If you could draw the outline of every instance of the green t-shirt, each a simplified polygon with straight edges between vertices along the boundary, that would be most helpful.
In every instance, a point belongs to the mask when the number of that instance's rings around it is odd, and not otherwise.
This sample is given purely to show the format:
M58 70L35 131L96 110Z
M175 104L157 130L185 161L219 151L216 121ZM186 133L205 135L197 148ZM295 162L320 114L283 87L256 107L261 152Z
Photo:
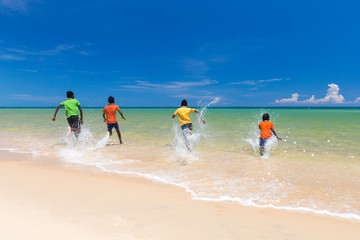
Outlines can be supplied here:
M67 119L68 118L75 115L79 115L79 111L78 106L80 106L80 104L78 100L70 98L68 98L68 99L60 104L60 105L65 107L66 115Z

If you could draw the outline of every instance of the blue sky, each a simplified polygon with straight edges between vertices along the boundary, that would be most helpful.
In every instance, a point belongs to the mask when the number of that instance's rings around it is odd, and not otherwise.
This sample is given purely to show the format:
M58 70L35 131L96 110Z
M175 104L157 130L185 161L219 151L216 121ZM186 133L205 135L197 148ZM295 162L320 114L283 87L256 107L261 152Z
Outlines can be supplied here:
M201 106L210 102L216 97L221 100L214 106L360 106L359 82L360 78L360 27L360 1L296 1L292 0L274 1L263 0L253 1L195 1L95 0L86 1L0 0L0 106L55 106L65 99L66 90L72 90L83 107L105 106L109 95L114 96L118 105L123 107L142 106L178 106L183 98L187 99L190 106Z

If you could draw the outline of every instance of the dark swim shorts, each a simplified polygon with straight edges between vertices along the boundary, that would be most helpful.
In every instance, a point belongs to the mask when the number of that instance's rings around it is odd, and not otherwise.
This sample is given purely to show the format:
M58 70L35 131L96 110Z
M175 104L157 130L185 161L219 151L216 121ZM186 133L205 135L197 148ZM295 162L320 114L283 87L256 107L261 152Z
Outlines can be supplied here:
M72 115L74 116L69 116L71 117L67 118L68 123L71 128L80 129L80 120L78 115Z
M192 130L192 123L188 123L188 124L181 125L181 129L183 130L187 129Z
M108 130L109 131L113 130L111 129L115 127L115 129L118 129L119 128L118 123L109 123L107 124Z
M260 138L260 143L258 144L262 147L264 147L266 143L266 141L269 139L267 138Z

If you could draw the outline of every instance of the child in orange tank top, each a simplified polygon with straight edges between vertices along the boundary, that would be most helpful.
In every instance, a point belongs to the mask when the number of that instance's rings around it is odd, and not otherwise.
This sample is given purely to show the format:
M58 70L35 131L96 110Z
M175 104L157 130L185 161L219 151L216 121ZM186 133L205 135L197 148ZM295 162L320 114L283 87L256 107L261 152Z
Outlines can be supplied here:
M112 133L112 128L115 128L116 131L120 142L120 144L124 144L122 141L120 132L116 117L116 112L117 110L125 121L126 119L123 115L118 106L114 104L115 101L114 97L110 96L108 99L109 105L106 106L103 110L103 114L104 122L107 123L108 131L108 132L111 137Z
M282 140L282 139L278 137L274 129L274 127L273 123L269 121L270 117L268 113L264 113L262 117L263 120L264 121L259 124L260 134L260 155L263 156L264 154L264 149L266 142L272 135L272 133L276 136L277 140Z

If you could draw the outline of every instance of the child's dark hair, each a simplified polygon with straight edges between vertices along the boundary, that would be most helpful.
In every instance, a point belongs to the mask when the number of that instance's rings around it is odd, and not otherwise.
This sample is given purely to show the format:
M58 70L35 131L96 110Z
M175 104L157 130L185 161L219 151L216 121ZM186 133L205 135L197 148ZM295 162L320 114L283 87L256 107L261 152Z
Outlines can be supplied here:
M187 102L185 99L183 101L182 99L181 106L187 106Z
M110 103L114 103L115 101L114 97L112 96L111 95L108 99L109 104Z
M66 96L67 94L67 98L72 98L74 95L75 94L71 91L67 91Z
M268 120L269 122L270 118L270 117L268 113L265 113L265 115L264 113L262 117L263 121Z

